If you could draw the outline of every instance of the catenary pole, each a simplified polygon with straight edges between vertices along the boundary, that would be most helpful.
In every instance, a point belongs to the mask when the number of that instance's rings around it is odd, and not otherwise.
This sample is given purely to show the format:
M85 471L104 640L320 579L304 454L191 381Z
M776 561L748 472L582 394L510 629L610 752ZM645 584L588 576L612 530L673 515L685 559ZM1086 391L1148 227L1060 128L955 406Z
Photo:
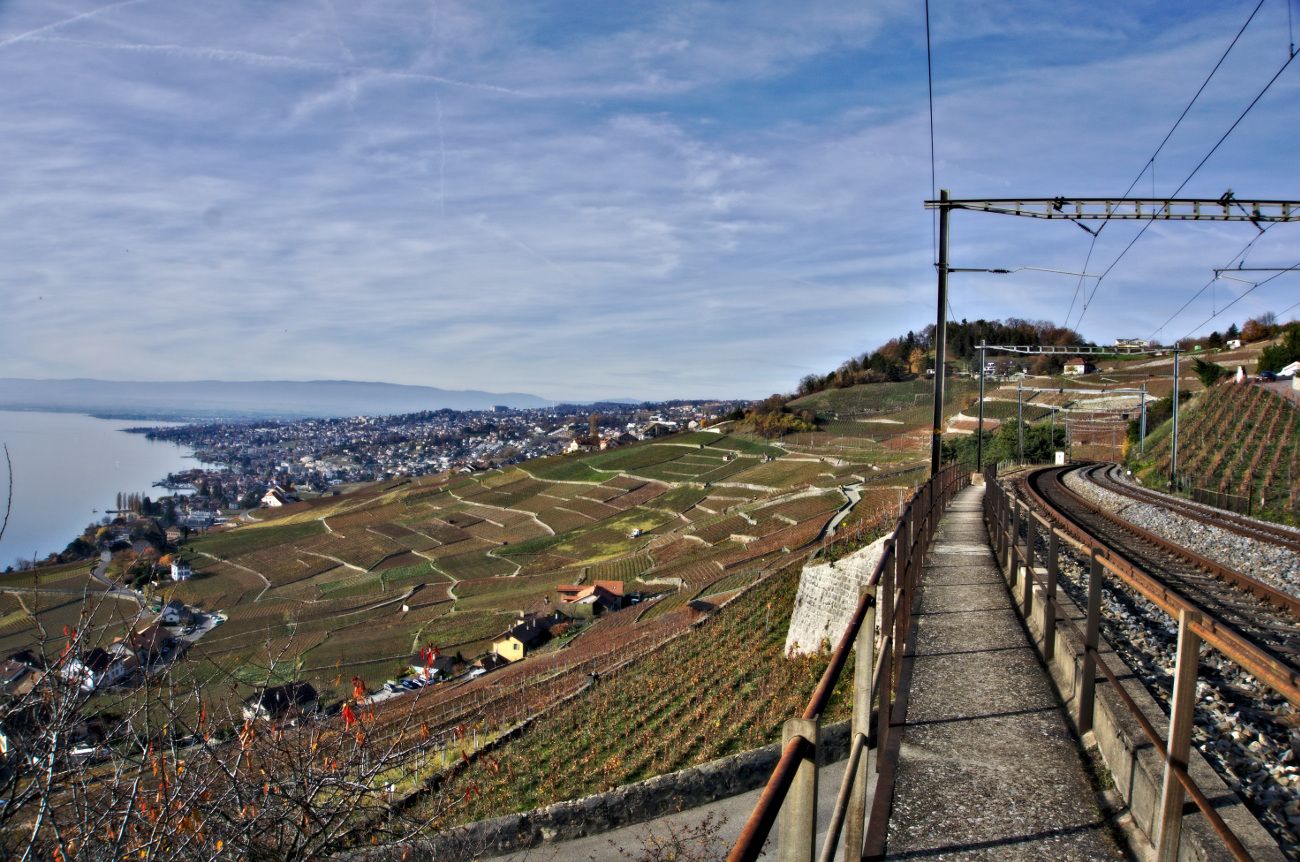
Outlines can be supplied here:
M945 371L947 284L948 274L948 221L950 213L947 204L949 193L946 189L940 192L937 276L937 306L935 336L934 396L931 448L931 475L937 475L940 468L943 400Z
M1172 426L1172 437L1170 475L1170 489L1177 490L1177 468L1179 433L1179 369L1180 349L1175 342L1173 353L1174 358L1173 381Z
M1141 385L1141 402L1139 448L1139 456L1145 456L1145 441L1147 426L1147 409L1146 384L1144 380Z
M982 338L979 348L979 393L977 435L977 456L976 473L982 473L983 438L984 424L984 411L986 360L985 342Z
M1018 380L1017 387L1017 460L1018 464L1024 464L1024 430L1022 388L1022 383Z

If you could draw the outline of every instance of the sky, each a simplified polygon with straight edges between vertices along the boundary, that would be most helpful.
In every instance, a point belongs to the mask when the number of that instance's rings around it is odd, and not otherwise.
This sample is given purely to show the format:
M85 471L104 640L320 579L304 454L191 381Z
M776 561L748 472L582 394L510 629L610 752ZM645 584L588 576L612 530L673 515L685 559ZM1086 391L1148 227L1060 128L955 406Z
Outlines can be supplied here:
M264 0L0 0L0 376L154 380L349 379L532 393L552 399L762 397L935 320L935 219L922 205L932 194L924 12L920 0L860 2L566 2ZM1258 2L930 0L936 184L958 198L1100 196L1149 195L1188 197L1300 200L1300 61L1290 64L1198 172L1196 165L1288 60L1300 0L1266 0L1168 143L1152 155ZM1120 258L1141 225L1113 222L1094 239L1075 224L958 212L950 225L952 266L1108 272L1101 281L1026 269L1011 275L953 274L950 303L954 319L1017 317L1076 325L1089 340L1148 336L1166 342L1300 302L1300 274L1281 275L1203 325L1252 285L1222 278L1170 319L1254 238L1245 266L1300 264L1300 225L1156 223Z

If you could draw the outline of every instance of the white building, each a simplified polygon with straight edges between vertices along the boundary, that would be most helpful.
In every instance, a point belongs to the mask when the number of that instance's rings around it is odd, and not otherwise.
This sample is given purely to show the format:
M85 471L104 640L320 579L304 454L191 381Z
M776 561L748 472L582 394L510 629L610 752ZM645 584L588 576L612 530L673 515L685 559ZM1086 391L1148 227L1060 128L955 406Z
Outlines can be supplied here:
M187 561L181 560L172 561L171 568L171 579L174 581L186 581L192 578L193 573L191 565Z

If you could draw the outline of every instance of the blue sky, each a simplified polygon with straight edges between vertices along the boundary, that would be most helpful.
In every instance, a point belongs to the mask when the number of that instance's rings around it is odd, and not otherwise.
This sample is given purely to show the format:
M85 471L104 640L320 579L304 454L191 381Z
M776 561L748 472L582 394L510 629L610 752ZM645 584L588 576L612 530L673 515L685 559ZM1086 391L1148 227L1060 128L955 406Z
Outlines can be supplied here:
M760 397L933 319L934 278L926 92L924 24L921 2L416 2L128 0L116 3L0 0L0 358L5 376L147 379L368 379L456 388L526 391L553 398ZM1256 3L933 2L937 181L959 197L1118 196L1135 177ZM1256 233L1249 224L1155 224L1101 284L1081 324L1090 339L1151 335ZM1135 192L1170 194L1289 56L1286 0L1269 0ZM1182 196L1300 199L1300 60L1291 66L1186 188ZM953 218L952 265L1081 269L1090 237L1073 225L960 213ZM951 305L956 318L1017 316L1065 323L1078 280L1026 271L1012 276L954 275ZM1300 261L1300 225L1279 225L1254 244L1246 264L1289 266ZM1249 285L1222 280L1161 332L1162 341L1184 336ZM1300 275L1286 275L1239 301L1225 322L1300 301ZM1106 267L1138 229L1114 223L1098 239L1090 271Z

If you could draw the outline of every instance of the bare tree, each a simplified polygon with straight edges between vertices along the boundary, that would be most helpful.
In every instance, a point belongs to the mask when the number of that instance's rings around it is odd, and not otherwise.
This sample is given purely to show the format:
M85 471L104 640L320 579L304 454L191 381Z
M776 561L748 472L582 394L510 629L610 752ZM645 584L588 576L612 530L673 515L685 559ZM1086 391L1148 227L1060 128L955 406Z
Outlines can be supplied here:
M450 737L433 735L410 708L392 721L376 715L359 684L336 715L323 716L312 710L289 710L269 721L233 706L214 708L199 675L174 656L165 665L142 668L128 684L96 694L87 670L95 664L94 604L111 599L87 597L82 626L59 639L42 632L40 648L52 657L24 691L0 707L9 752L0 770L0 855L14 859L96 860L143 859L207 860L222 856L258 860L314 859L355 846L401 842L426 829L442 808L422 806L420 816L394 809L393 798L443 764L432 752L448 747ZM261 691L286 674L283 654L270 657ZM146 621L142 609L132 622Z

